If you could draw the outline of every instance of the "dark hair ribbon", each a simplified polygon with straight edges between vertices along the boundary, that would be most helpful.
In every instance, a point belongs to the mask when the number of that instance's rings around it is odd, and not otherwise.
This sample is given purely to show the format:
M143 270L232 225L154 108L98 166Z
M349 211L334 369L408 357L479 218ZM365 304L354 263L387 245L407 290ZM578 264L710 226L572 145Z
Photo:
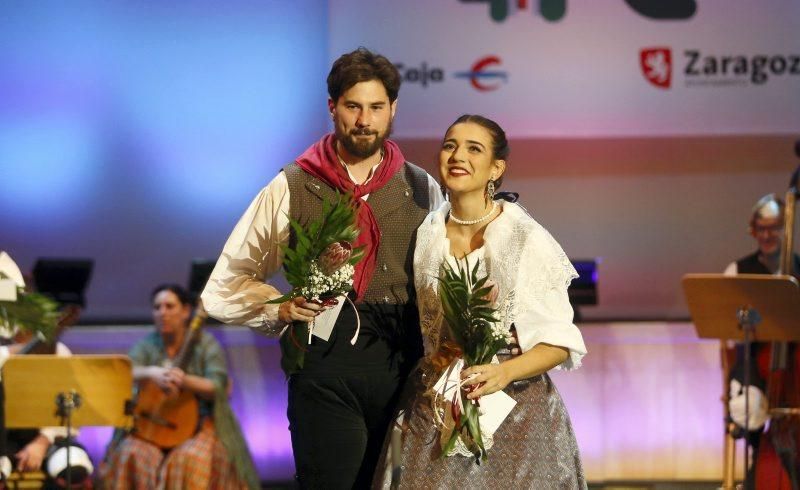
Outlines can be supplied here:
M516 203L520 195L516 192L505 191L501 191L494 194L494 199L501 199L511 203Z

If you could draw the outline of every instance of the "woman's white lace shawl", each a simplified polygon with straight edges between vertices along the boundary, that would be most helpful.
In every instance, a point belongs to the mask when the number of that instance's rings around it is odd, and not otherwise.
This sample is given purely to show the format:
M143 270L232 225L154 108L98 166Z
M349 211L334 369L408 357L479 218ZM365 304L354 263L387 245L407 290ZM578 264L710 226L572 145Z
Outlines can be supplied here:
M518 204L502 202L503 213L487 226L484 235L484 253L485 269L496 283L499 291L497 304L504 327L509 329L514 323L523 350L528 350L537 343L544 342L568 348L571 356L559 367L570 369L578 368L586 349L579 331L572 323L572 311L567 299L567 287L577 274L569 259L555 239ZM426 356L436 352L442 339L442 313L437 291L440 269L449 252L449 243L445 234L445 220L451 206L446 202L436 211L430 213L418 230L414 261L415 284Z

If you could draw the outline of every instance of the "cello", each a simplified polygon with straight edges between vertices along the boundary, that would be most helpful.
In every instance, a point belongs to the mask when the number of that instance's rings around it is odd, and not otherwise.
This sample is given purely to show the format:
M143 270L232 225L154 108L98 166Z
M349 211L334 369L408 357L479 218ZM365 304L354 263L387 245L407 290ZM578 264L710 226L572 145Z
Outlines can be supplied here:
M783 342L773 342L770 349L763 349L757 355L756 359L759 370L767 375L767 392L770 420L768 428L761 436L755 466L755 489L800 490L800 459L798 455L800 448L800 350L797 343ZM800 280L793 250L795 212L799 167L793 176L785 198L783 238L779 273L791 274ZM800 157L800 140L796 148Z

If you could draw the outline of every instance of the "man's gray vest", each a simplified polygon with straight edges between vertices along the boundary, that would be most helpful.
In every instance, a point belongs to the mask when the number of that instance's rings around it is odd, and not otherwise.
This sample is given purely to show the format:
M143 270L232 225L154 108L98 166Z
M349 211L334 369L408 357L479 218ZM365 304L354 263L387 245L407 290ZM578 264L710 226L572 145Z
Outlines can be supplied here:
M361 302L369 303L406 304L413 296L413 256L417 229L429 211L429 189L427 172L407 161L402 168L380 189L372 192L367 199L379 226L381 238L377 254L376 270ZM337 192L327 184L303 171L294 161L284 168L290 194L290 218L304 224L321 216L323 199L334 200ZM290 245L294 248L295 238L293 230L290 235Z

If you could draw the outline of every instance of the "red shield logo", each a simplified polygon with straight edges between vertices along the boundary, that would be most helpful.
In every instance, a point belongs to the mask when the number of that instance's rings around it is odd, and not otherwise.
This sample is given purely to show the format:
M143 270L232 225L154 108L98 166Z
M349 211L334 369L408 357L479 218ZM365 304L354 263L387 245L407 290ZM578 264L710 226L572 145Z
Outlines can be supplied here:
M654 47L652 48L645 48L640 51L640 67L645 78L652 84L657 87L664 89L670 88L671 84L672 66L671 49L666 47Z

